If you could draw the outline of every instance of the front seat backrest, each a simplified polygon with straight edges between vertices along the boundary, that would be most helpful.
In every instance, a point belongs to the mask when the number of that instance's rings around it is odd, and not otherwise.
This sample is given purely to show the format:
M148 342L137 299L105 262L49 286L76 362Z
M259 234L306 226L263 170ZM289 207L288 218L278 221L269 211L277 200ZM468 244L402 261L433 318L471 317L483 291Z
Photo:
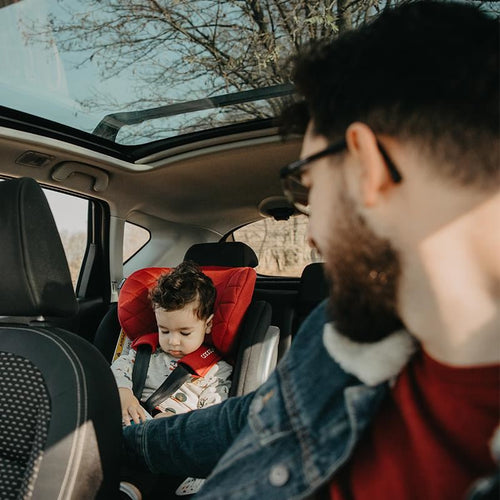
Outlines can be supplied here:
M315 262L307 265L303 270L300 281L296 306L296 314L294 321L293 334L295 334L302 323L305 319L319 303L323 301L328 295L328 283L325 276L324 269L324 264L321 262Z
M76 499L115 499L119 490L119 458L121 439L121 413L116 385L108 364L99 352L86 341L68 331L48 325L46 317L66 317L76 314L77 304L64 251L49 206L41 188L33 179L23 178L0 182L0 262L0 415L0 498L47 499L67 498Z

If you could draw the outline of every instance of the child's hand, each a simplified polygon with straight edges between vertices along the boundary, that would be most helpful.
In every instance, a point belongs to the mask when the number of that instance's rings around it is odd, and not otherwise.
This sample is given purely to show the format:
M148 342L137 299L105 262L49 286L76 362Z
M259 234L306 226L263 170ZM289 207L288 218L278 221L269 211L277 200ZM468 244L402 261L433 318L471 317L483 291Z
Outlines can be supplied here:
M129 388L120 387L119 392L122 414L122 420L124 425L129 426L132 419L135 424L146 421L146 416L144 410L141 406L140 403L133 393Z

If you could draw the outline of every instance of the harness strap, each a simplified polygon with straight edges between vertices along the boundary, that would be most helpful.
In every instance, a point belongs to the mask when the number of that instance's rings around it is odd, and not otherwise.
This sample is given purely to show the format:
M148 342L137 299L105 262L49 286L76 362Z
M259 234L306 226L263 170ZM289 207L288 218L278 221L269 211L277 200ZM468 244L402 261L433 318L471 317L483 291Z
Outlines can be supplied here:
M180 388L184 383L190 379L193 374L186 365L178 364L177 366L158 388L143 404L144 408L152 415L153 415L157 406L164 401Z
M223 358L220 355L213 347L202 344L197 350L181 358L176 367L158 388L151 395L143 405L148 412L152 413L157 405L163 402L182 386L193 375L200 377L205 376L212 367ZM145 384L151 355L153 350L158 343L158 333L153 333L144 335L133 342L132 347L137 351L132 373L132 389L135 396L140 401Z
M197 376L204 377L214 365L222 359L222 357L213 347L202 344L197 350L184 356L179 360L179 364L182 364L188 367L191 372Z
M151 344L141 344L136 347L137 352L132 372L132 390L135 397L140 401L141 396L144 388L152 350Z

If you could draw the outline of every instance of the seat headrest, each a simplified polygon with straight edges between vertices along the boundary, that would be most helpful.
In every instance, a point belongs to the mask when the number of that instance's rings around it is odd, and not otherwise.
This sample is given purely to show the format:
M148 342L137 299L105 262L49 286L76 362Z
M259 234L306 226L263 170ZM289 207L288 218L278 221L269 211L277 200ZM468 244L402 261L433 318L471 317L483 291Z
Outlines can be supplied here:
M300 284L298 292L298 298L299 302L303 302L318 303L328 296L328 285L325 276L323 263L319 262L308 264L303 270L300 280Z
M191 260L202 266L248 267L256 267L258 264L258 259L253 249L243 242L214 242L210 243L201 243L192 245L187 251L183 260Z
M9 316L47 316L60 317L74 315L78 309L66 257L52 213L44 193L36 181L29 177L0 182L0 263L0 315Z
M217 292L214 309L214 314L212 330L210 337L213 344L221 354L225 355L230 353L235 343L237 332L246 311L251 301L256 279L256 271L249 267L231 268L201 268L202 271L212 279ZM154 286L161 275L170 272L172 268L146 268L134 272L126 280L121 289L118 302L118 317L122 328L129 338L133 340L143 335L158 331L153 308L148 296L150 289Z

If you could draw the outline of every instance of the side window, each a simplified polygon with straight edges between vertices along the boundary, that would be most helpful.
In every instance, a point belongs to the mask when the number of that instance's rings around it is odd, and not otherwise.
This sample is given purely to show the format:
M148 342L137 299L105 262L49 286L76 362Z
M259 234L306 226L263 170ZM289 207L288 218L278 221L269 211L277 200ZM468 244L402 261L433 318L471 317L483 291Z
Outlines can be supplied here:
M123 262L125 262L136 253L148 242L150 238L150 234L147 230L140 226L134 224L127 221L124 227L123 250Z
M259 260L259 265L255 270L260 274L274 276L283 276L296 277L300 276L304 267L311 262L320 261L315 251L308 246L307 239L307 216L299 215L290 218L285 221L278 221L268 218L247 225L233 232L234 240L246 243L255 251Z
M62 242L65 251L69 266L73 284L75 288L81 268L87 245L88 237L88 211L89 201L79 197L46 189L43 189L47 198L53 214Z

